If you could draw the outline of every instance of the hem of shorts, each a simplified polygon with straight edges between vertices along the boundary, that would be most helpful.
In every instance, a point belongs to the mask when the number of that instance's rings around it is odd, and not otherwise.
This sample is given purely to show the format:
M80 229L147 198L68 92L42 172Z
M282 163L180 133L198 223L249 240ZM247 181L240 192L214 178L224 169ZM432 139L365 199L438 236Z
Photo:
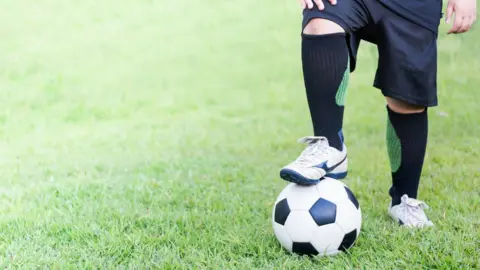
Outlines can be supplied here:
M318 18L330 20L339 25L343 29L346 34L350 34L348 25L344 20L339 17L335 16L331 16L327 15L326 14L321 12L313 11L314 12L309 12L309 15L303 15L305 16L304 21L306 18L308 22L309 21L313 19ZM307 22L303 22L306 23L305 26L302 27L302 34L303 32L303 28L309 23Z
M374 84L374 87L380 90L385 97L389 97L409 103L409 104L422 106L429 107L434 107L438 106L438 99L432 100L418 98L414 98L406 97L403 95L390 89L386 89L382 88L377 85Z

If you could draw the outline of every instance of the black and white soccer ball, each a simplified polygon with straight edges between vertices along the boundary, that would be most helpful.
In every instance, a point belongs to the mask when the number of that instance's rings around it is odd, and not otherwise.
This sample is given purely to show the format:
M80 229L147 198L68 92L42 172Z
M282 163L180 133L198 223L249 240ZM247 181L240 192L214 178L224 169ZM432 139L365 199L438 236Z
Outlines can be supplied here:
M316 185L310 186L302 186L291 183L279 195L274 205L272 222L275 235L283 247L289 251L301 255L307 255L330 256L335 255L352 247L358 238L361 227L362 219L360 206L352 191L340 181L330 178L326 178Z

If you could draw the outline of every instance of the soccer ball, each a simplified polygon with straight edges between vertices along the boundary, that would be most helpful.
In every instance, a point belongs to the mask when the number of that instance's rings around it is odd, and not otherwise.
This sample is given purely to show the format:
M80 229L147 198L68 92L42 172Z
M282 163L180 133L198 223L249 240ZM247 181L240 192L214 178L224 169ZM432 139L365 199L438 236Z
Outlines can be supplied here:
M335 255L352 247L359 236L362 219L359 203L350 189L340 181L331 178L327 178L312 186L301 186L293 183L286 186L277 199L274 206L272 216L273 229L276 237L282 246L289 251L301 255L307 255L330 256Z

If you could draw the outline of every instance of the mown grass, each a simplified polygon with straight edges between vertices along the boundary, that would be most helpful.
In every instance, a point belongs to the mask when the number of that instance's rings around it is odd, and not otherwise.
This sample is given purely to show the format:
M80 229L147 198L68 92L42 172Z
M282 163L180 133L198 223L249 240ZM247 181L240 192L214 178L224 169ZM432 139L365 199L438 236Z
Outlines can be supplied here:
M430 110L430 139L420 195L432 208L428 213L437 229L415 232L399 229L386 215L390 177L384 140L386 116L383 97L371 86L375 69L376 49L366 43L362 45L358 69L352 76L346 108L345 133L349 145L350 173L346 183L354 191L362 206L364 219L361 237L351 253L332 258L310 259L294 256L283 251L273 235L270 217L273 202L286 183L278 179L278 169L297 156L302 147L295 140L311 132L299 61L299 35L300 11L294 1L267 2L245 1L86 1L70 3L53 0L38 2L20 0L9 3L0 13L1 20L0 111L0 265L4 268L68 268L255 269L474 269L480 267L478 255L480 250L479 137L478 113L480 60L478 56L480 36L477 29L462 36L447 36L444 24L439 41L439 85L440 107Z

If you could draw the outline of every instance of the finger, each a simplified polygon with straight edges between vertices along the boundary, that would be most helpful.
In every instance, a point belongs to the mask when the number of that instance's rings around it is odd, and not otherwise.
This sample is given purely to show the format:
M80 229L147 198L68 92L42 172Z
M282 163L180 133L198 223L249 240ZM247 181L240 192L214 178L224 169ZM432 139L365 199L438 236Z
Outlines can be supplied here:
M470 29L471 23L471 17L464 17L463 20L462 25L459 30L458 33L462 33L466 32Z
M337 3L337 1L335 0L329 0L329 1L332 5L336 5Z
M454 5L449 3L446 11L446 23L449 24L451 20L453 13L454 9Z
M317 5L319 9L319 10L323 10L325 8L323 3L322 0L315 0L315 2Z
M456 13L454 23L452 27L448 33L459 33L457 32L461 29L463 22L463 18L464 20L463 14L460 14Z
M312 0L305 0L306 4L306 6L310 9L312 9L314 5L313 4Z

